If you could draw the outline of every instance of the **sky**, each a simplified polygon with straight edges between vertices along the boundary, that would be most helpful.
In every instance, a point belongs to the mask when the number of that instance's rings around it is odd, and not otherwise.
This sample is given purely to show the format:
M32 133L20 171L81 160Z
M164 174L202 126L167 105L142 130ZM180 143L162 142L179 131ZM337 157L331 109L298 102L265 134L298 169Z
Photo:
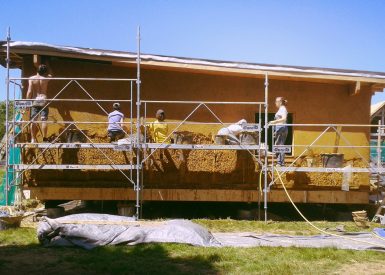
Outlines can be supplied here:
M0 0L0 39L5 40L7 27L11 27L11 40L44 42L54 44L106 49L132 51L136 50L136 28L140 24L142 36L142 52L166 55L237 61L364 70L385 72L385 19L385 1L381 0L306 0L248 0L152 0L131 1L127 0L59 0L43 1ZM378 93L371 99L374 103L385 99L385 93ZM1 80L0 91L0 99L5 99L5 86ZM6 70L1 67L0 78L5 80Z

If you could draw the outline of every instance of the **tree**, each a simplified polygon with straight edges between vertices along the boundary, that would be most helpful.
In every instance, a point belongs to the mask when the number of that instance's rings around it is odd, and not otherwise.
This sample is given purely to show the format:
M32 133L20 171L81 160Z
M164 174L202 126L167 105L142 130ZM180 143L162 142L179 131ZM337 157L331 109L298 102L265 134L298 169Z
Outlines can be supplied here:
M6 102L4 101L0 101L0 136L1 138L4 136L5 132L6 108ZM11 102L9 105L9 116L8 116L11 121L12 118L13 109L13 105Z

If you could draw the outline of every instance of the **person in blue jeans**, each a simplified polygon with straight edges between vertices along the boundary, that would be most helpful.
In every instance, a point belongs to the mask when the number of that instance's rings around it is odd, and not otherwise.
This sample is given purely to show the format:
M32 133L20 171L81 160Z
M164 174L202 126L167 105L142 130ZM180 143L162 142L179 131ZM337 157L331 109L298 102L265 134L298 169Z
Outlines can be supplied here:
M110 142L113 142L117 140L122 139L125 135L125 133L123 129L124 116L122 112L121 111L121 107L119 103L114 103L113 105L113 109L114 111L108 114L108 137L110 138Z
M285 124L287 123L287 118L288 112L286 107L288 102L285 98L281 97L277 97L275 101L275 104L278 110L275 115L275 116L274 120L270 122L270 125L274 125L275 126L275 130L274 134L275 138L275 145L284 145L288 134L288 128ZM284 166L285 164L285 153L281 152L283 153L276 153L278 167L279 166Z

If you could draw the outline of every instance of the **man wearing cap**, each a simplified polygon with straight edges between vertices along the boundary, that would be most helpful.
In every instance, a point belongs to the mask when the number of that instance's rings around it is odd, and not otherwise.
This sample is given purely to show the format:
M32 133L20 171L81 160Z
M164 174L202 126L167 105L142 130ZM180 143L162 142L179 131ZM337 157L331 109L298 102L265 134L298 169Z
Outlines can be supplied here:
M123 121L124 117L123 113L120 112L120 103L114 103L113 106L114 111L108 114L108 137L110 138L110 142L117 141L115 140L122 139L125 135L125 134L123 130Z
M156 112L156 119L150 126L150 131L152 138L155 143L164 143L169 142L166 139L168 135L168 126L166 122L165 124L165 114L164 110L160 109Z

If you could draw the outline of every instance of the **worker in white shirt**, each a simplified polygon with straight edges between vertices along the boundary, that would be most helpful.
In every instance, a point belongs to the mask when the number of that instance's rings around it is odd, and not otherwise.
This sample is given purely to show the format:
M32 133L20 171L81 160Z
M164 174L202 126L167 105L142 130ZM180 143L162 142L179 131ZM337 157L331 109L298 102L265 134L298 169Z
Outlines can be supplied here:
M287 124L286 126L288 113L286 106L288 101L285 98L281 97L277 97L275 101L275 104L278 110L273 121L272 120L269 124L275 126L275 130L274 134L275 138L275 145L284 145L288 134L288 129ZM285 162L285 153L281 152L283 153L277 153L277 162L278 166L284 166Z
M222 128L218 131L217 135L220 135L227 136L228 141L231 143L239 143L239 135L244 129L247 125L247 121L245 119L241 119L241 120L234 124L232 124L227 127Z
M120 103L117 102L113 104L113 109L114 111L108 114L108 137L110 138L110 142L113 142L123 138L125 135L125 131L124 133L123 126L124 116L122 112L121 113L121 108Z

